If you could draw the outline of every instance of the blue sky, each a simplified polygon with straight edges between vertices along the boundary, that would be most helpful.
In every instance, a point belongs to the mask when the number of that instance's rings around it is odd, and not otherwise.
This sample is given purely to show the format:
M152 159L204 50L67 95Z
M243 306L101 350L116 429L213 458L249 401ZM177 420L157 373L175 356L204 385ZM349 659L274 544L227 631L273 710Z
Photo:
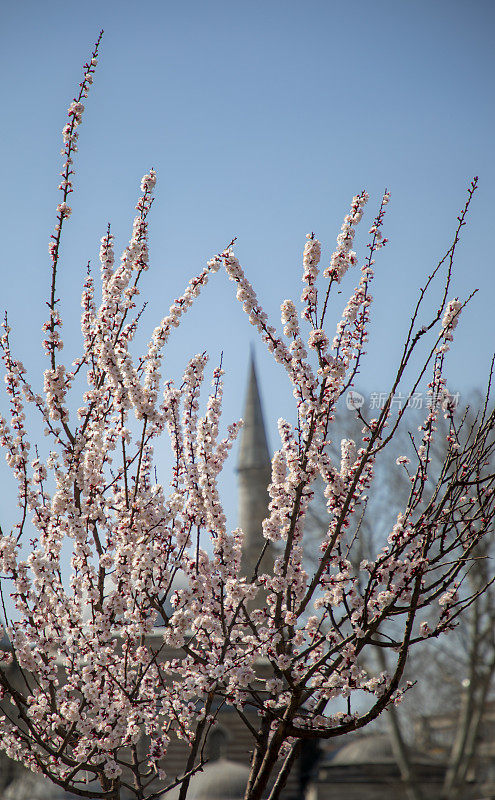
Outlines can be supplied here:
M386 186L393 192L384 231L391 243L379 256L373 292L376 299L368 359L355 388L368 392L387 391L418 288L449 245L470 178L478 174L481 182L460 245L452 294L466 296L474 287L480 290L460 320L449 362L449 386L464 395L484 382L495 342L493 320L494 112L493 93L495 8L491 0L399 0L222 2L193 0L179 4L154 0L75 3L25 0L2 8L2 64L3 84L1 140L3 277L1 306L8 309L16 351L39 386L43 368L40 340L49 280L48 240L54 224L62 129L67 108L100 27L105 29L99 65L80 132L72 215L65 240L59 290L66 317L67 355L76 354L80 287L88 258L98 269L99 240L110 220L120 250L128 239L141 175L154 165L159 177L151 221L151 269L142 288L150 300L143 319L144 340L188 281L210 256L238 236L237 253L270 316L277 323L282 299L300 294L301 255L307 231L315 231L323 244L323 260L329 256L352 196L364 188L371 194L365 232ZM168 376L179 376L189 354L207 349L215 366L223 349L226 375L225 422L241 416L250 342L254 341L272 449L276 444L276 419L293 415L291 391L284 373L266 355L236 301L232 284L219 272L173 339L165 364ZM224 480L226 510L235 524L236 491L232 463ZM335 305L335 316L355 284L351 275Z

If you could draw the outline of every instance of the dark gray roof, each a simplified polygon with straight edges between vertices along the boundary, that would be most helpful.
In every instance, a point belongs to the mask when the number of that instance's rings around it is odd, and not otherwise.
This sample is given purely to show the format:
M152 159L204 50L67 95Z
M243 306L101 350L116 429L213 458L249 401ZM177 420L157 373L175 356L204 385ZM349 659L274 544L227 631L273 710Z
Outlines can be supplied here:
M2 800L80 800L80 796L66 791L61 787L46 778L27 771L11 782L5 790L2 796ZM86 790L102 791L98 783L92 782L82 787ZM130 800L129 791L125 790L121 794L122 800Z
M385 734L373 734L375 735L363 736L358 738L338 750L329 763L333 765L386 764L396 763L390 738ZM425 754L415 750L411 750L410 755L415 763L431 763L435 760Z
M244 795L250 771L247 766L225 758L221 758L207 764L202 771L195 774L191 779L187 796L189 800L240 800ZM164 794L161 800L170 800L178 795L178 789L173 792Z
M25 774L17 778L9 784L2 796L2 800L76 800L77 796L71 793L65 792L63 788L53 783L48 779L39 776L27 771Z

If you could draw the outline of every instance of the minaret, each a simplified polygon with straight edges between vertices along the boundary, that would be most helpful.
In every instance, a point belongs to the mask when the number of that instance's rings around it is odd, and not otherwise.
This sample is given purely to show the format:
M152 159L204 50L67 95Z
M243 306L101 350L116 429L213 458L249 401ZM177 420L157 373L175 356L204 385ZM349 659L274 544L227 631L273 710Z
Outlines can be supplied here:
M249 375L243 419L244 425L241 434L237 472L239 476L239 525L245 533L241 573L250 579L266 541L262 532L262 522L268 514L269 497L267 487L271 479L271 465L253 354L251 354ZM270 553L267 549L261 563L260 572L269 568L270 560Z

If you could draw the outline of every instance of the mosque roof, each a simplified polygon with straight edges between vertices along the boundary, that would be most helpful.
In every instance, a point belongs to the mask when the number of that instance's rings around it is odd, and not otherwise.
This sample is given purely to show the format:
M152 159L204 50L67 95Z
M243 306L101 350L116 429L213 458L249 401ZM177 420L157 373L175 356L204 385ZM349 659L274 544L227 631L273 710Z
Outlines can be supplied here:
M66 791L61 787L53 783L48 779L26 771L26 772L12 781L4 791L2 796L2 800L75 800L78 796Z
M248 767L238 762L225 758L221 758L207 764L202 771L195 774L191 779L188 792L188 800L238 800L244 796L250 771ZM171 794L165 794L161 800L169 800Z
M244 425L241 434L238 461L238 470L265 468L270 465L270 458L258 384L254 359L251 353L249 376L243 417Z
M331 759L328 765L337 766L365 764L396 764L396 759L394 755L391 741L389 736L385 734L372 734L374 735L362 736L345 745L336 752ZM415 763L431 764L437 761L426 754L415 750L409 750L412 759Z

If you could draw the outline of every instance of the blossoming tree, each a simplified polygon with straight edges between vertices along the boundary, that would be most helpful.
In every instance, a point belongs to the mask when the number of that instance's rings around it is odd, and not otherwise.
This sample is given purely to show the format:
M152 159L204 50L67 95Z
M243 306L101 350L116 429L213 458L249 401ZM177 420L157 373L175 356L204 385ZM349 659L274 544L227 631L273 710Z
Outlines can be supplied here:
M493 581L493 527L495 520L492 516L491 529L486 530L484 539L465 563L459 591L471 593L472 603L459 620L455 632L439 641L428 639L412 653L407 665L405 677L415 677L415 689L400 707L390 706L382 721L386 726L408 800L424 800L414 754L407 742L414 728L414 743L423 749L439 751L445 767L443 786L437 791L447 800L464 797L474 779L479 785L483 782L487 765L486 744L486 715L495 673L495 585ZM402 463L414 454L414 432L422 422L422 410L410 407L407 411L407 427L400 428L388 448L388 457L375 465L374 479L365 512L352 522L352 534L359 525L359 535L349 553L357 576L362 558L373 558L377 545L383 538L391 519L407 504L409 482L396 465L396 458ZM422 500L423 508L431 501L449 446L447 438L450 419L438 419L437 433L430 449L429 473ZM311 559L327 523L327 512L324 498L316 491L305 529L307 559ZM475 433L479 416L485 412L480 406L480 396L473 392L468 404L456 407L457 435L464 443ZM358 439L362 422L347 410L340 410L333 424L348 438ZM376 647L376 664L368 667L386 671L388 667L387 648ZM449 719L451 730L443 728L435 736L435 721ZM441 606L434 604L430 609L434 626ZM493 452L484 467L487 476L493 468ZM335 441L330 450L336 453ZM389 458L392 449L395 457Z
M458 592L458 578L482 539L493 511L493 477L484 474L494 417L485 412L468 443L461 444L443 374L444 364L464 302L448 298L453 258L477 180L471 184L451 247L421 290L388 400L375 419L362 418L362 442L342 440L340 463L333 463L328 449L336 400L353 384L367 337L375 253L387 242L381 235L389 193L385 193L371 229L368 251L332 341L326 331L328 300L350 270L359 267L352 240L368 199L366 192L354 197L329 264L319 277L320 243L312 233L304 244L302 312L288 299L282 305L283 335L270 324L230 245L210 260L154 330L145 353L136 358L131 348L140 317L133 315L141 279L148 266L148 218L157 176L152 169L143 178L131 240L117 264L109 228L101 242L101 301L97 303L92 275L85 280L82 297L82 354L72 365L61 362L61 323L55 291L62 233L69 218L78 130L97 61L98 39L63 131L65 156L55 230L49 246L52 268L44 346L48 361L41 394L32 389L21 362L13 354L6 320L1 341L10 413L0 419L1 442L18 485L19 523L0 537L0 581L15 603L16 616L5 624L22 681L12 682L5 654L0 676L3 714L0 723L1 742L8 755L81 797L119 798L124 790L143 800L180 786L180 800L186 798L190 778L204 763L204 743L222 705L232 707L253 734L252 765L245 798L278 797L303 739L336 737L363 727L401 697L401 681L409 649L415 642L447 632L473 596ZM277 554L269 570L260 568L263 551L252 575L240 576L243 530L228 532L216 482L241 424L233 423L222 440L219 431L223 370L216 368L204 414L200 415L200 395L207 359L204 353L189 360L181 387L162 379L161 366L171 333L212 275L222 267L237 285L237 298L277 363L288 373L295 399L297 423L279 420L280 446L273 458L269 510L262 532ZM407 390L413 394L428 369L433 403L424 422L414 464L407 466L411 494L384 545L354 573L350 558L349 522L362 512L376 460L393 438L401 419L390 416L391 398L406 379L408 362L425 341L424 365ZM318 475L324 479L328 523L317 564L309 574L304 568L302 541L305 516ZM422 505L437 417L442 412L450 419L445 460L431 501ZM164 432L170 437L174 463L169 487L157 483L153 467L153 448ZM41 414L52 448L46 458L30 444L26 423L26 406ZM173 736L190 744L182 775L166 776L162 765ZM444 268L443 294L429 323L419 328L419 311L434 278ZM387 647L394 657L390 673L367 674L363 653L377 646ZM82 375L88 382L77 412L71 397ZM70 543L71 579L64 576L62 545ZM158 614L163 621L160 640L149 638ZM427 612L434 603L441 610L433 626ZM344 710L335 711L334 699L344 699Z

